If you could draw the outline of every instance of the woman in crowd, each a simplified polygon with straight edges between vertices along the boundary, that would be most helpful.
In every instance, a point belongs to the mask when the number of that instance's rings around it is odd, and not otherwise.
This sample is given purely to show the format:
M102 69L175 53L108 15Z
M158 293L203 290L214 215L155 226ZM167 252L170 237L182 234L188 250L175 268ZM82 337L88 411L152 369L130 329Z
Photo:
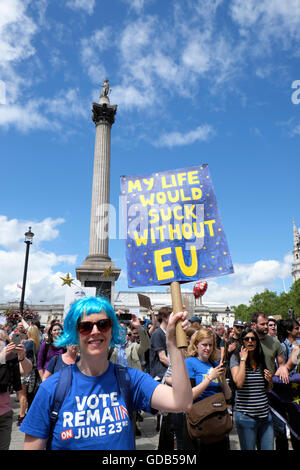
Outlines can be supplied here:
M32 368L32 363L26 356L26 351L23 344L15 345L13 341L7 343L5 335L1 331L0 336L0 451L5 450L9 450L11 438L13 419L13 411L11 403L10 390L10 386L16 391L21 390L21 384L20 375L24 376L29 374ZM4 458L0 461L4 462Z
M43 376L49 362L52 357L62 354L66 350L62 347L57 347L53 342L63 333L63 328L61 324L57 320L53 320L50 325L47 336L47 340L42 343L39 350L37 361L37 368L40 374L41 380L43 380Z
M52 357L52 358L47 366L43 376L43 381L49 377L56 372L57 372L68 365L74 364L79 358L78 353L79 349L77 345L69 345L71 346L67 346L67 349L65 353Z
M124 368L127 377L126 384L130 390L130 402L123 397L116 374L117 365L108 361L108 348L113 345L123 343L126 332L119 324L114 310L105 298L86 297L74 302L64 321L64 333L55 341L58 346L65 347L71 344L80 344L80 360L71 366L72 382L62 406L54 430L50 449L134 450L134 435L128 411L130 407L134 411L140 409L149 412L156 410L181 411L189 409L192 403L192 391L181 350L177 348L175 326L177 321L182 320L185 327L187 323L185 313L171 314L167 330L167 343L173 370L173 387L169 387L154 380L151 376L133 368ZM60 373L54 374L41 384L33 403L20 428L25 433L24 450L41 450L45 448L49 435L49 421L50 407Z
M244 330L241 335L241 350L234 352L230 359L230 365L232 377L237 388L234 407L235 413L235 421L240 443L241 450L255 450L257 445L259 450L274 450L274 437L272 417L270 411L267 395L267 391L272 388L272 375L266 368L264 355L256 332L249 328Z
M203 327L192 335L187 352L187 357L185 360L189 376L193 384L192 392L194 402L201 400L216 393L223 392L226 400L229 400L231 396L231 391L225 378L225 368L220 364L215 361L216 347L215 333L211 330ZM229 437L225 435L223 440L210 444L202 444L199 439L192 440L188 433L186 423L184 420L184 427L183 444L185 450L229 450Z
M295 372L296 368L296 364L293 364L290 360L291 366L289 368L289 360L291 356L293 349L299 350L300 342L299 344L300 338L300 331L299 322L294 319L289 319L285 320L280 320L277 327L278 331L278 338L280 341L283 348L284 355L285 361L288 365L291 375Z
M27 375L21 378L22 389L18 392L18 396L20 407L19 415L17 419L17 424L19 427L25 417L27 406L29 408L33 398L32 393L31 387L32 383L35 383L36 375L36 366L37 354L39 349L40 343L40 337L38 328L35 326L30 326L27 330L27 340L23 342L25 347L26 353L26 357L31 361L33 366L31 372Z

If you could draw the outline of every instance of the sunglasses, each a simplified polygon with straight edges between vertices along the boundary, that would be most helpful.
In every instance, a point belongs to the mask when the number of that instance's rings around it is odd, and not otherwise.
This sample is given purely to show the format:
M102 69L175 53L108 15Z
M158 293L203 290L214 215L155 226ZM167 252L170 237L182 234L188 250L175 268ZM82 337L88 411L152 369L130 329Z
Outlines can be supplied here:
M246 337L242 339L247 342L249 342L251 339L252 342L256 341L256 338L254 337Z
M112 326L112 320L109 318L105 318L107 319L102 319L97 321L97 322L86 321L82 322L78 322L77 327L78 330L81 335L87 335L91 333L94 327L94 325L96 325L98 330L99 331L103 333L107 332Z

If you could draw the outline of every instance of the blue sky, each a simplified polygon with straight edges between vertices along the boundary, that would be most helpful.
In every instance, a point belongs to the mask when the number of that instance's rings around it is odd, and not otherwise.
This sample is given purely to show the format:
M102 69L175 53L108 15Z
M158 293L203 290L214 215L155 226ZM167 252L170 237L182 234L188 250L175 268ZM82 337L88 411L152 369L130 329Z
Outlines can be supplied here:
M209 280L205 300L234 305L248 301L254 294L267 288L280 292L291 285L291 251L293 247L292 218L300 226L299 200L300 88L300 0L281 1L277 0L182 0L178 1L140 0L50 0L0 0L0 131L1 153L0 264L0 301L12 301L20 298L25 252L24 233L30 225L35 235L31 249L26 293L28 302L63 302L65 293L60 277L69 271L75 278L75 268L80 265L88 254L91 194L95 129L91 117L92 101L98 101L103 79L108 76L111 88L110 102L118 105L116 121L112 128L111 169L111 204L118 210L121 175L146 174L208 163L235 270L234 274ZM110 239L109 253L116 265L123 270L115 289L127 290L124 240Z

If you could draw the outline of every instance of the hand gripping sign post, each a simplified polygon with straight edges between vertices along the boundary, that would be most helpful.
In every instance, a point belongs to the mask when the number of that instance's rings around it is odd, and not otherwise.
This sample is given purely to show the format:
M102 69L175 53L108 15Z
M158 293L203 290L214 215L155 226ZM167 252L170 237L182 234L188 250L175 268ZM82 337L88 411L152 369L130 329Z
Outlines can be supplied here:
M126 250L128 286L132 287L156 285L170 285L174 314L183 310L180 287L181 283L233 273L233 268L227 242L218 208L213 186L208 166L204 165L168 171L161 173L156 173L146 176L121 176L121 188L124 217L126 221ZM177 329L177 347L187 347L186 338L179 321Z

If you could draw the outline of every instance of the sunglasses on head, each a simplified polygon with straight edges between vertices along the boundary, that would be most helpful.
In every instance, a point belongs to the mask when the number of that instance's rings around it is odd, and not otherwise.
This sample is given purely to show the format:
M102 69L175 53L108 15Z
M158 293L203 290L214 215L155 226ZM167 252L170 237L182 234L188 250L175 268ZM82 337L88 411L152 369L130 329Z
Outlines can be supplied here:
M96 325L98 330L99 331L103 333L107 332L112 326L112 321L109 317L104 319L98 320L97 322L93 322L89 321L78 322L77 327L78 330L81 335L87 335L91 333L94 327L94 325Z

